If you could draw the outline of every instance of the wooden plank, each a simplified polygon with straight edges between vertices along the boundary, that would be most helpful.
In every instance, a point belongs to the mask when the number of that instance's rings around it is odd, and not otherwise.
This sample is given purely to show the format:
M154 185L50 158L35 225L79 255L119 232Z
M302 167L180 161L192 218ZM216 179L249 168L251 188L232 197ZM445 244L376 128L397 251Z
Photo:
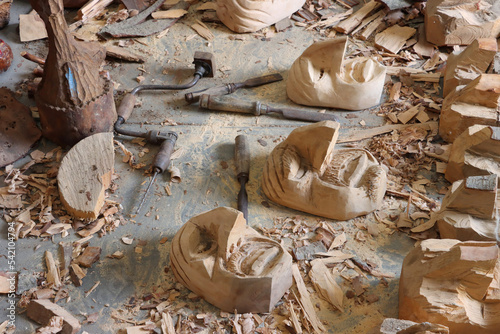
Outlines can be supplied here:
M294 280L296 284L297 289L299 293L299 296L297 300L301 306L308 321L313 328L315 333L323 333L326 331L323 325L319 319L316 313L310 297L309 293L301 275L297 264L292 264L292 272Z
M339 137L336 143L343 143L359 141L365 139L371 138L375 136L391 132L395 130L399 131L411 126L422 128L428 130L432 130L438 127L438 122L432 122L412 124L394 124L371 128L363 130L356 131L348 135Z

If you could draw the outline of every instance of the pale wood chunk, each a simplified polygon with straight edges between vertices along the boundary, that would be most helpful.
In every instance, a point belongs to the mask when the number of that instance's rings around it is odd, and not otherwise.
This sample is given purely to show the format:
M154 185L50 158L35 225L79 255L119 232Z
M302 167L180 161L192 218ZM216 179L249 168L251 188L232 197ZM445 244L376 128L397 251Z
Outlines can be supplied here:
M316 290L320 296L341 312L343 312L343 304L344 292L340 286L337 283L330 269L327 268L322 260L315 260L311 262L312 267L309 273L312 282Z
M359 10L354 13L348 18L337 25L335 28L337 31L345 34L349 34L352 31L359 25L360 25L364 18L370 14L374 10L382 5L378 2L372 0L362 6Z
M155 19L168 19L179 18L183 16L188 13L188 11L184 9L169 9L171 10L163 11L159 11L153 12L151 16Z
M361 33L359 37L363 40L367 40L381 25L384 25L383 21L384 17L382 16L381 16L377 18L376 19L366 26L365 30Z
M325 328L318 317L315 310L310 297L309 293L301 275L297 264L293 264L292 269L293 276L299 295L297 301L300 305L304 313L306 318L313 328L315 333L325 333Z
M396 54L399 52L406 42L409 39L416 33L416 29L409 27L402 27L398 25L394 25L378 34L375 37L375 45L392 53Z
M496 38L500 33L500 8L496 0L483 0L479 2L475 0L428 0L426 7L425 23L427 38L428 41L439 46L448 45L468 45L479 38Z
M453 144L452 144L445 177L448 181L453 182L463 179L469 176L495 174L500 176L500 127L487 126L481 125L473 125L456 138Z
M21 42L26 42L43 39L48 37L46 28L45 24L37 12L33 10L28 14L23 14L19 15L19 30L20 38Z
M104 203L105 190L109 187L114 169L114 154L113 137L112 133L99 133L86 138L82 140L69 151L62 161L59 170L57 179L62 202L68 211L75 217L89 219L97 219L99 213Z
M421 111L423 110L423 108L420 103L419 105L413 106L413 107L398 115L398 119L401 123L405 124L407 123Z
M93 234L99 232L105 224L106 221L103 217L95 222L94 226L89 229L83 229L77 232L82 237L88 237L88 236Z
M110 58L114 58L131 62L143 63L145 62L145 58L132 52L129 50L121 47L115 46L106 46L106 57Z
M60 287L62 283L60 279L59 270L57 264L56 264L52 254L49 250L45 252L45 257L47 269L47 274L46 278L48 284L52 284L55 287Z
M485 72L493 60L498 50L496 38L482 38L474 41L463 51L459 53L454 53L450 54L447 60L446 69L444 79L443 96L445 97L460 86L468 84L480 75Z
M67 311L58 305L48 300L45 299L41 300L33 300L28 304L27 311L27 316L31 319L40 324L44 326L48 325L50 323L50 319L55 316L63 318L63 323L62 330L58 333L65 334L75 334L79 332L81 326L78 320L72 315Z
M449 239L430 239L421 241L406 257L403 263L399 287L399 318L417 322L429 322L443 325L448 327L451 333L463 334L470 333L496 333L500 327L500 290L498 284L498 279L500 272L499 250L496 242L481 242L477 241L465 242Z
M469 127L477 124L495 126L498 124L498 109L500 105L500 75L494 74L482 74L459 91L452 92L444 99L440 117L439 130L440 135L446 142L452 142Z

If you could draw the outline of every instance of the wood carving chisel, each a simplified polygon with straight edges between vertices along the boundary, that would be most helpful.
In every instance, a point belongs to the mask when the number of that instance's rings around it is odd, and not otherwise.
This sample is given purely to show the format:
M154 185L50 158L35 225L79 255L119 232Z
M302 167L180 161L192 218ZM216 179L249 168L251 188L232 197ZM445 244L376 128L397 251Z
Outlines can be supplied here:
M274 73L276 74L267 75L260 77L252 78L240 83L230 83L220 86L213 87L198 91L185 94L185 100L189 103L193 103L199 101L200 97L204 94L214 96L225 95L230 94L237 90L241 88L250 88L259 86L283 80L283 77L278 73Z
M200 107L209 110L233 112L251 114L258 116L273 113L280 113L284 118L289 119L311 122L316 122L329 120L338 122L338 118L335 115L329 114L290 108L275 108L257 101L258 102L241 101L241 100L210 96L210 95L203 94L200 99Z
M246 184L249 180L250 162L250 153L247 138L245 135L240 135L235 138L235 163L236 167L237 179L240 184L240 190L238 194L238 198L237 202L238 206L238 210L242 212L248 223L248 197L246 189Z

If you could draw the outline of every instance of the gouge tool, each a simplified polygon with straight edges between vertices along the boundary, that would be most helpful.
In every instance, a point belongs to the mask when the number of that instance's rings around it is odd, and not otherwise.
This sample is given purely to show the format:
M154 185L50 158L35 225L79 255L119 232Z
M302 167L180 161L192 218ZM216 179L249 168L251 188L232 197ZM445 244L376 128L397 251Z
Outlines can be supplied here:
M206 109L211 110L233 112L251 114L258 116L273 113L281 114L284 118L289 119L311 122L316 122L329 120L338 122L338 118L334 115L325 113L314 112L291 108L275 108L257 101L258 102L241 101L241 100L210 96L210 95L203 94L200 99L200 107Z
M240 190L238 194L238 201L237 199L238 210L242 212L245 218L248 222L248 197L246 189L246 184L249 180L250 162L250 153L247 138L245 135L240 135L235 138L235 163L236 167L237 179L240 184Z
M225 95L230 94L237 90L241 88L249 88L256 87L276 82L283 80L283 77L278 73L267 75L264 76L252 78L240 83L229 83L224 85L213 87L198 91L194 92L190 92L185 94L185 100L189 103L199 102L200 96L204 94L214 96Z

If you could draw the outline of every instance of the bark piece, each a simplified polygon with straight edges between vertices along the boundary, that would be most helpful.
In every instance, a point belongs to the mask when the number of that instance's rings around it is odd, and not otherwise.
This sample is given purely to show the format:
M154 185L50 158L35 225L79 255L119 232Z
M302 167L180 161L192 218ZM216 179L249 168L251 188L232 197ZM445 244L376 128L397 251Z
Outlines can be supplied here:
M114 154L113 137L112 133L100 133L86 138L73 147L62 160L57 179L61 200L68 212L76 217L96 220L104 203L105 190L109 187L114 169Z
M380 207L386 188L386 174L380 165L370 153L362 149L344 149L333 152L338 135L339 124L331 121L324 121L295 129L286 140L276 146L268 158L263 172L262 187L266 196L273 201L294 209L333 219L346 220L369 213Z
M467 45L479 38L497 38L500 33L500 6L497 0L428 0L426 7L425 24L428 41L439 46L448 45Z
M412 321L390 318L385 318L381 325L371 330L368 334L449 334L449 331L448 327L442 325L429 323L427 322L421 323L417 323Z
M177 280L202 298L224 311L241 313L254 312L270 312L283 295L290 287L292 283L292 258L284 248L277 242L262 236L253 229L247 226L242 213L236 210L224 206L193 217L179 230L172 241L171 266Z
M89 268L96 262L100 259L101 249L100 247L90 247L90 246L86 248L83 252L75 261L78 265L83 266L81 267Z
M343 304L344 292L341 288L336 282L331 270L327 268L325 264L320 260L315 260L311 262L312 267L309 273L312 282L316 290L320 296L341 312L343 312Z
M109 80L100 75L100 68L105 56L105 50L97 43L77 42L69 31L64 16L64 9L61 0L30 0L31 4L45 23L48 34L49 53L47 57L42 80L38 87L35 98L39 111L43 135L61 146L70 146L82 139L94 133L110 131L117 116L114 103L112 86Z
M469 83L485 72L493 60L498 50L496 38L484 38L473 41L464 51L457 53L452 53L448 58L444 79L443 96L445 97L450 93L454 91L457 87L465 85Z
M98 35L106 39L113 37L117 38L132 37L144 37L159 33L165 30L178 21L178 18L173 19L151 20L145 20L163 4L164 0L157 0L157 1L137 15L120 22L106 26L99 31ZM188 10L190 4L185 1L180 1L171 9L181 9Z
M498 109L500 105L500 75L494 74L482 74L462 89L448 94L443 102L440 118L439 127L439 134L446 142L452 142L469 127L477 124L494 126L498 125L499 115Z
M25 42L43 39L48 37L47 31L45 27L45 24L36 11L33 11L28 14L23 14L19 15L19 28L20 38L21 42Z
M479 241L500 240L500 233L497 229L497 222L495 217L497 213L497 204L498 176L494 174L485 176L470 176L465 179L454 182L451 188L443 200L442 206L439 212L433 214L430 221L436 221L438 227L442 238L452 239L456 239L464 241L473 240Z
M497 333L500 325L500 290L498 284L498 279L500 272L499 250L495 242L462 242L450 239L429 239L421 242L404 258L399 287L399 318L419 322L429 322L443 325L449 327L450 333L462 334L471 333L491 334Z
M359 25L360 25L364 18L370 14L373 10L381 6L381 4L372 0L362 6L359 10L354 13L348 18L337 25L335 28L337 31L345 34L349 34L352 31Z
M27 315L29 318L42 325L45 326L49 324L51 318L55 316L63 318L63 324L61 334L76 334L80 330L81 326L78 320L72 315L67 311L58 305L53 303L48 300L33 300L28 304L27 311Z
M394 25L379 33L375 37L375 45L390 52L395 54L399 53L399 52L406 42L409 39L416 33L416 29L409 27L402 27L398 25Z
M26 155L29 151L41 137L41 132L33 119L29 108L15 99L14 93L4 87L0 89L0 167L10 164Z
M219 19L231 30L238 33L254 32L261 29L272 25L287 17L289 17L304 5L305 0L264 0L260 1L246 0L218 0L216 12Z
M0 29L1 29L8 25L10 20L10 10L13 0L0 0Z
M500 177L500 128L498 127L479 125L473 125L456 138L452 145L445 176L448 181L453 182L475 175L484 175L495 174Z
M356 110L372 107L379 104L385 80L386 68L374 59L365 57L358 57L350 59L344 59L348 40L347 36L315 43L308 47L300 57L296 59L290 70L286 88L288 97L296 103L305 105Z

